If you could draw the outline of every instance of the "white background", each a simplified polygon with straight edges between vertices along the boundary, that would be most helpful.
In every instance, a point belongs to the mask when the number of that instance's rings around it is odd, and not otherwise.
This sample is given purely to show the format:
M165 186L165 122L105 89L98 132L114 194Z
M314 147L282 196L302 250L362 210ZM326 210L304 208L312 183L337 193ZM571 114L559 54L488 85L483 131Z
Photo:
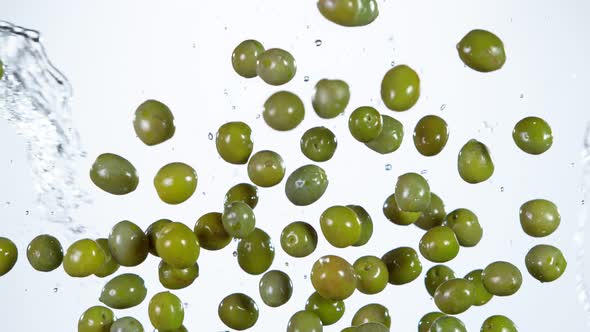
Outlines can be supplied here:
M74 117L89 157L80 167L83 185L91 192L94 202L80 211L77 220L90 228L87 237L107 236L111 225L126 218L144 227L163 216L192 225L202 213L221 210L224 192L235 183L247 181L246 168L227 164L220 160L208 135L228 120L242 120L253 126L255 150L272 149L283 155L289 172L308 162L299 151L299 138L306 129L319 124L333 129L340 141L335 157L323 165L331 181L327 192L321 200L307 208L294 208L283 195L284 184L262 191L256 212L258 225L272 236L277 250L273 268L287 272L293 278L294 294L289 304L274 310L264 306L256 288L260 277L244 274L232 256L236 243L219 252L203 252L199 260L201 275L191 288L175 292L187 303L185 321L190 332L227 330L217 317L217 304L228 294L238 291L251 295L260 306L260 319L251 331L283 331L291 314L302 309L313 290L307 276L314 260L327 253L340 255L352 262L361 255L380 255L396 246L417 246L422 230L390 224L381 214L382 201L393 191L396 177L404 172L425 170L432 189L444 199L448 211L462 206L477 212L486 234L479 247L464 250L449 264L460 276L496 260L510 260L522 269L524 277L523 288L512 298L495 298L485 307L473 308L461 316L470 331L478 331L482 321L491 314L509 315L523 331L588 331L577 297L574 234L582 205L580 153L588 115L587 100L590 75L588 38L590 3L586 1L496 1L380 0L380 17L368 27L348 29L327 22L316 10L315 1L260 0L240 1L64 1L2 0L1 19L41 31L50 59L71 81L75 90ZM23 143L8 124L0 121L0 235L15 239L20 251L19 262L13 271L0 279L0 317L3 331L75 331L78 317L87 308L96 304L104 279L69 279L61 269L44 275L33 271L24 258L27 243L36 235L51 231L67 246L73 238L59 225L45 223L35 208ZM354 141L348 132L346 116L328 121L319 119L311 108L310 98L315 82L322 78L342 78L351 85L352 97L347 115L354 106L371 105L403 122L406 133L401 149L383 157ZM319 228L318 217L325 208L335 204L361 204L372 214L376 231L369 245L353 249L334 249L321 237L317 252L305 259L290 259L278 245L281 228L294 220L306 220ZM230 53L240 41L250 38L259 39L267 48L280 47L293 52L299 71L291 82L279 88L268 86L258 79L244 80L231 70ZM372 301L388 306L392 317L392 331L414 331L422 314L437 309L425 291L422 277L407 286L390 286L378 296L366 296L357 292L347 301L344 319L324 331L338 331L348 325L357 308ZM503 70L483 75L464 67L456 54L455 43L472 28L483 28L496 32L505 42L508 58ZM141 180L137 191L124 197L110 196L90 186L87 171L96 155L105 152L119 153L137 165ZM414 108L402 114L386 110L379 98L379 83L392 62L410 64L422 78L422 97ZM149 97L168 103L176 117L177 132L173 139L156 147L146 147L135 137L131 122L135 107ZM174 160L192 164L200 175L197 194L181 206L169 206L159 201L150 181L159 167ZM257 117L266 98L279 89L294 91L306 101L306 119L297 129L286 133L274 132ZM523 234L518 222L518 208L526 199L549 198L561 208L562 225L557 233L536 241ZM497 168L492 180L476 186L463 183L456 172L456 156L463 143L474 137L489 145ZM571 263L565 275L555 283L542 285L527 274L523 258L529 248L541 242L560 246ZM552 149L540 156L528 156L516 148L510 135L515 122L528 115L540 115L552 125L555 139ZM420 156L412 145L411 132L418 118L434 113L448 120L451 134L446 149L433 159ZM118 317L134 315L150 330L146 307L150 296L162 290L157 279L157 260L151 256L140 268L119 270L140 273L150 289L146 301L136 308L115 312ZM424 272L433 265L424 260Z

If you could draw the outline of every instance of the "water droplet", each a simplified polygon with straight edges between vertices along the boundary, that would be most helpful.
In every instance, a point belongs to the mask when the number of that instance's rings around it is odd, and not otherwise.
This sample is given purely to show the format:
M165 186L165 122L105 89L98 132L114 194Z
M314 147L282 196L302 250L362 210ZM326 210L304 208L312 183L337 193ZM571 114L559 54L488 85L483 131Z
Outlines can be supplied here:
M442 104L440 107L441 112L442 111L446 108L446 104Z
M310 78L308 77L310 76L304 76L304 82L308 82Z
M188 302L184 302L183 304L184 308L188 308L189 304Z
M224 95L227 96L229 95L229 93L227 89L224 89Z
M395 61L391 61L391 67L395 67Z
M581 203L581 205L585 205L585 200L582 200Z
M236 106L234 104L232 107L232 110L236 110Z
M304 279L307 279L307 275L304 275Z
M500 188L501 193L502 191L503 193L505 189L502 185Z
M260 118L260 114L257 114L256 117L256 119L259 119Z
M318 39L316 40L315 41L315 45L318 47L322 45L322 40Z
M520 95L520 99L523 99L524 98L524 94L522 92Z
M285 262L285 266L288 267L289 265L289 263L287 262Z
M26 214L27 216L30 214L29 210L26 210L25 212L25 216Z
M310 25L306 25L306 29L310 29Z
M210 132L209 131L208 138L209 140L213 140L213 134Z
M224 26L224 30L226 30L227 32L228 28L227 26L226 26Z
M10 205L12 203L10 201L6 201L5 203L6 205Z
M192 48L195 49L196 47L196 43L192 43Z
M202 195L205 196L206 196L206 192L202 192Z
M233 254L234 257L237 257L238 254L237 251L234 251Z
M570 167L574 167L575 165L574 161L573 163L572 161L569 165Z
M385 166L385 170L388 171L390 171L392 169L392 165L390 164L386 164Z
M54 289L53 287L53 292L56 293L57 293L58 289L56 286Z
M421 174L423 175L428 173L428 170L424 169L425 170L421 170L420 173Z

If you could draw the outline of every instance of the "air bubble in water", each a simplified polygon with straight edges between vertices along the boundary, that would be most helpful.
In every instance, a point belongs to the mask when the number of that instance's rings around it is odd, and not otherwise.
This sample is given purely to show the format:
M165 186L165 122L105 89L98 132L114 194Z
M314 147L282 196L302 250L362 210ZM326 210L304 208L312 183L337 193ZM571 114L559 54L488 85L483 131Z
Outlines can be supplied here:
M237 257L238 255L237 251L234 251L233 254L234 257Z
M310 80L309 76L304 76L304 82L308 82Z
M315 45L318 47L322 45L322 40L318 39L316 40L315 41Z
M385 170L388 171L390 171L392 169L392 165L390 164L386 164L385 166Z
M285 262L285 266L288 267L289 265L289 263L287 262Z
M504 192L505 188L502 186L501 188L500 186L500 191L503 192Z
M394 67L395 65L395 61L391 61L391 67Z
M209 140L213 140L213 135L210 131L208 134L208 138Z
M58 292L58 288L56 286L54 289L53 287L53 292L56 293Z

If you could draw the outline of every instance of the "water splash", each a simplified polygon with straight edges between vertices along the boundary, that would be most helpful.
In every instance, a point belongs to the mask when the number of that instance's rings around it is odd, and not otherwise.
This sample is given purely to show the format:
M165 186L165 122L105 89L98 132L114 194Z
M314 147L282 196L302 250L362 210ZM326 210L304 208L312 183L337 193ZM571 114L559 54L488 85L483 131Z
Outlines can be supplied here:
M4 21L0 21L0 58L4 64L5 76L0 82L0 117L6 120L16 129L16 133L25 139L27 152L38 202L44 220L66 224L74 233L84 230L73 222L72 214L84 202L90 201L77 182L76 165L85 154L81 148L78 133L73 125L70 104L72 89L70 83L50 62L40 41L40 34L36 31L25 29Z
M576 258L577 269L576 282L576 287L578 298L587 317L587 324L590 328L590 290L589 281L590 275L587 275L586 266L585 245L585 239L587 235L586 223L589 216L588 207L582 206L576 232L574 236L574 241L577 247ZM590 122L587 126L584 141L584 148L582 156L583 171L582 194L584 198L582 202L590 198Z

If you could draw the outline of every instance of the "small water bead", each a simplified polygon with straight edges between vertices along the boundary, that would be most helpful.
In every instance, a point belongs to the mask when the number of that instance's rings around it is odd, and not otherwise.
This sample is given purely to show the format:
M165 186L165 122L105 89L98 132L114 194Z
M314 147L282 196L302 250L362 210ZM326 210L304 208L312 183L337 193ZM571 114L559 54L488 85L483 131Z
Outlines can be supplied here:
M287 262L285 262L285 266L288 267L289 265L289 263Z
M210 131L208 134L208 138L209 140L213 140L214 137L212 133Z
M390 171L392 169L392 165L390 164L386 164L385 166L385 170L388 171Z
M421 170L420 173L422 175L429 173L428 172L428 170L424 169L425 170Z
M229 93L227 89L224 89L224 95L227 96L229 95Z
M442 104L440 107L441 112L442 111L446 108L446 104Z
M28 216L30 213L27 209L25 212L25 216L26 214Z
M310 80L309 76L305 76L304 78L304 82L308 82Z
M391 63L391 67L395 67L395 63L396 65L395 61L392 61Z
M315 43L316 47L318 47L322 45L322 40L318 39L314 41L316 42Z
M58 292L58 288L56 286L54 289L53 287L53 292L56 293Z
M260 119L261 115L259 114L257 114L256 117L256 119Z
M502 191L503 193L505 189L502 185L500 188L501 193Z
M520 95L520 99L523 99L524 98L524 94L522 92Z
M233 254L234 257L237 257L238 254L237 251L234 251Z

